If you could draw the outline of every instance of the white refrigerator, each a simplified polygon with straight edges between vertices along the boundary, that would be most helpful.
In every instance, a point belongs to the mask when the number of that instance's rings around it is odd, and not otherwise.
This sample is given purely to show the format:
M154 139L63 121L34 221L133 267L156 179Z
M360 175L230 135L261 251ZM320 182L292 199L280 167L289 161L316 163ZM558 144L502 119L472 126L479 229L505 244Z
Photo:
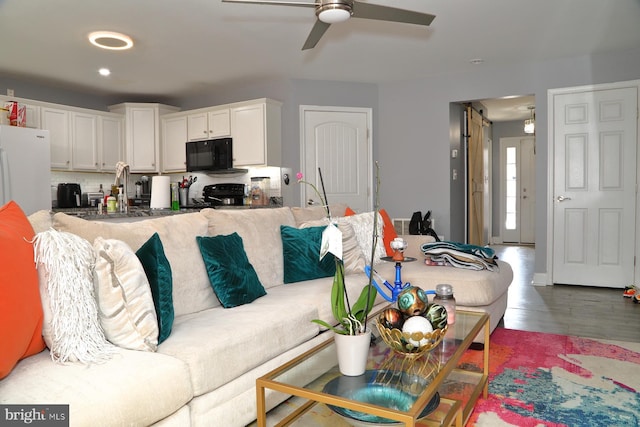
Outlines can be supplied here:
M50 142L49 131L11 126L0 125L0 207L14 199L27 216L41 209L52 210L51 201Z

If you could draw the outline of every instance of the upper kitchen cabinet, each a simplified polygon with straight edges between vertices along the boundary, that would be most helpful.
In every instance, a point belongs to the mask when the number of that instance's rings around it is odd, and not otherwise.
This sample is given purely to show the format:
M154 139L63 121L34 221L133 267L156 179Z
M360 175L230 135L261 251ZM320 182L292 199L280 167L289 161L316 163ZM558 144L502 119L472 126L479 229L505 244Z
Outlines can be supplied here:
M70 139L71 147L71 170L77 171L100 172L115 172L117 162L123 159L123 136L124 120L120 115L105 113L96 114L89 112L82 112L70 111L71 135Z
M111 116L100 116L98 123L98 150L100 157L99 167L101 171L116 171L116 164L120 161L124 159L124 118L114 114Z
M31 104L27 99L26 103L24 99L4 96L0 96L0 106L4 106L7 102L12 101L17 101L20 107L25 107L25 126L29 128L40 128L40 107L37 105Z
M28 104L24 104L25 108L26 127L30 128L34 128L36 129L40 128L40 107L34 105Z
M231 135L233 139L233 147L234 167L249 166L281 166L281 103L270 99L260 99L243 103L235 103L230 107L231 121Z
M188 141L202 140L223 137L227 137L231 135L230 124L230 111L227 106L226 108L221 108L202 110L195 110L187 115L188 125Z
M49 130L50 135L51 153L51 169L71 170L72 164L71 162L72 158L71 141L70 136L69 111L57 108L41 107L41 125L42 129Z
M97 130L98 116L94 114L74 112L71 112L71 133L72 169L82 171L95 171L99 169L98 154L98 132Z
M129 166L132 173L160 172L160 116L166 114L178 111L178 108L161 104L149 103L123 103L108 107L111 112L125 115L125 161Z
M168 173L173 172L186 172L186 149L185 145L187 141L187 123L188 117L181 113L177 114L170 114L162 117L162 172Z

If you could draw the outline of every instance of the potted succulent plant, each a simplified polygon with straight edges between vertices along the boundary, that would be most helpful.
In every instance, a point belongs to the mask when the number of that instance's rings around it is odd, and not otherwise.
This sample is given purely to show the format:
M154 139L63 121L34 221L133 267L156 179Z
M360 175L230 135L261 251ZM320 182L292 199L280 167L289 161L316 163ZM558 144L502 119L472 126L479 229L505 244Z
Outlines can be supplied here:
M340 370L344 375L356 376L364 373L371 337L371 332L367 326L368 316L373 306L378 292L373 284L373 274L369 277L368 282L361 291L357 300L352 305L349 299L345 285L344 262L340 257L333 254L335 261L336 271L334 277L331 294L331 305L334 318L338 323L337 327L317 318L314 322L334 331L338 355ZM301 173L296 174L298 182L311 186L317 194L325 208L329 224L323 233L320 256L324 258L329 252L329 248L342 244L341 235L332 219L324 187L321 170L318 170L322 190L322 194L314 184L304 180ZM373 228L372 233L372 250L370 256L370 266L374 263L375 250L379 236L375 233L378 228L378 206L379 166L376 161L376 185Z

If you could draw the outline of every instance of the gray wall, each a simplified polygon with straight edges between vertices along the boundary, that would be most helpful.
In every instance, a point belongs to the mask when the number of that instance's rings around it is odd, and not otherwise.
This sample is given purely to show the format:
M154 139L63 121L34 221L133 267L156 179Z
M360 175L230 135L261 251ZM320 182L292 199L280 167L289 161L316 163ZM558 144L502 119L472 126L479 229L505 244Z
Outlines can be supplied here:
M376 84L302 80L271 80L249 85L245 84L240 84L234 87L229 86L180 100L180 108L189 109L266 97L283 102L282 119L282 167L291 167L293 174L300 170L300 137L299 106L304 105L373 108L373 143L374 149L373 158L377 161L376 145L378 116L378 88ZM295 206L300 204L299 191L293 191Z
M437 233L444 236L445 240L464 242L466 241L466 229L464 220L466 209L466 194L465 189L467 156L466 156L463 132L464 128L464 107L458 103L450 103L449 119L450 145L449 149L450 167L449 177L450 181L450 209L448 213L451 223L456 224L461 224L462 226L452 227L446 235L442 226L441 228L440 216L448 214L445 212L437 212L438 220L436 216L432 210L432 216L435 220L434 226ZM455 159L451 157L452 150L457 150L458 155ZM453 171L456 170L457 178L453 180ZM436 207L430 207L431 210Z
M176 105L176 100L171 98L152 96L132 98L128 97L106 95L102 93L67 89L63 85L59 86L42 84L31 81L25 78L19 78L12 76L0 75L0 93L4 95L7 93L7 89L13 89L15 97L72 106L97 110L108 111L108 105L124 102L157 102L172 105Z
M471 71L432 76L418 81L389 82L379 85L379 107L378 140L379 157L388 169L396 171L385 184L403 191L382 192L381 203L392 217L405 215L415 205L432 207L438 229L448 236L456 229L464 226L463 218L449 212L452 193L442 189L448 187L450 168L449 154L451 135L450 103L476 99L493 98L510 95L534 94L536 98L536 132L537 136L536 181L537 195L536 218L536 253L535 272L546 273L547 238L547 93L548 89L640 79L640 49L564 59L540 63L524 64L493 68L488 63Z
M392 217L405 217L417 210L431 210L438 232L450 237L457 236L464 227L464 215L460 213L459 187L450 185L450 148L457 137L452 123L456 123L458 112L451 110L451 103L513 95L534 94L536 98L536 132L537 136L536 181L537 195L536 220L536 272L545 273L547 246L546 232L547 212L547 90L557 88L640 79L640 49L563 59L546 62L496 67L485 64L469 71L430 76L420 80L388 82L377 85L369 84L298 80L277 80L219 88L215 87L184 99L173 100L149 99L126 99L130 101L166 102L187 109L255 98L270 97L283 102L283 163L295 171L299 170L299 106L304 104L374 108L373 158L380 161L382 178L381 203ZM16 90L16 96L96 109L106 109L106 105L124 100L48 87L0 77L0 92L5 93L8 86Z

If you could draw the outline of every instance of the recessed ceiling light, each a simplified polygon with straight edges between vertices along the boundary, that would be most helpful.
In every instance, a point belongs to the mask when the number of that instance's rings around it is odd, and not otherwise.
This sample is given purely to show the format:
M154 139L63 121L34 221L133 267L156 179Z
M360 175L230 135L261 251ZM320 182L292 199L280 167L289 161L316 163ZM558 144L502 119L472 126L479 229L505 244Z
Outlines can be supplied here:
M124 34L108 31L97 31L89 34L88 38L91 43L96 46L104 49L115 50L125 50L130 48L133 46L133 42L131 38Z
M98 71L101 76L109 76L111 73L109 69L107 68L100 68Z
M471 59L469 62L474 65L478 65L484 63L484 60L480 58L475 58L477 59Z

